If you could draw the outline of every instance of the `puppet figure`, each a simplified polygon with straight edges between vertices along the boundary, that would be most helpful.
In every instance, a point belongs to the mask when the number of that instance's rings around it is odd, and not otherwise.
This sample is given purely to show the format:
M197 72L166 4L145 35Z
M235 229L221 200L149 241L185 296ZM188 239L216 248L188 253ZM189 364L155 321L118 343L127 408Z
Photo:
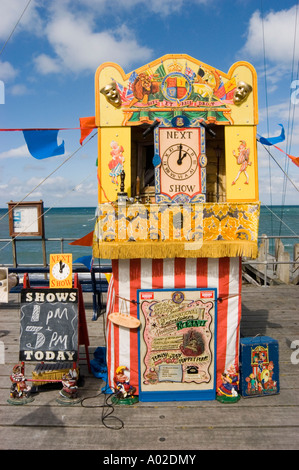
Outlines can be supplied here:
M116 398L117 402L128 404L134 403L139 400L134 395L136 388L130 385L129 378L125 371L128 371L128 368L125 366L119 366L116 370L114 381L116 393Z
M221 375L222 382L221 386L217 389L217 398L220 401L229 401L233 402L237 401L240 397L238 393L239 380L239 376L236 370L236 368L233 364L228 367L227 371Z
M69 372L67 375L63 375L62 380L63 389L60 391L60 395L65 398L74 399L72 398L77 398L78 394L78 390L77 381L78 377L75 369L73 370L69 370Z
M10 379L12 383L10 390L10 398L9 403L17 403L19 404L26 403L33 400L31 397L30 399L31 387L26 384L26 379L24 375L24 362L21 363L14 366Z

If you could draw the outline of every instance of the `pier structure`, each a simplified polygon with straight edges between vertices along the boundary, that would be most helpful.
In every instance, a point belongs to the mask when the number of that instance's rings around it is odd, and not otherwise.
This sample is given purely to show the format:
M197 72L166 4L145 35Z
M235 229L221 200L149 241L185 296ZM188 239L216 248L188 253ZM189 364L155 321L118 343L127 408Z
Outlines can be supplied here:
M299 285L299 244L294 242L293 249L293 253L292 260L290 252L286 250L283 241L283 237L267 236L265 233L260 239L258 256L254 261L243 259L243 279L250 283L257 285L269 285L288 284ZM272 255L269 248L270 241L274 239L274 251Z
M240 333L242 337L266 335L279 340L280 394L257 398L242 398L235 404L224 404L217 401L140 402L133 406L112 406L110 396L102 391L106 389L106 380L89 373L86 360L80 363L80 373L84 379L77 390L81 401L74 406L62 406L56 401L60 388L54 385L43 388L34 397L34 401L24 406L12 406L8 404L11 383L9 377L18 359L18 343L20 328L20 295L15 293L9 293L9 304L0 304L1 357L0 368L0 378L1 450L88 450L99 451L98 458L126 450L133 454L150 450L154 453L170 451L184 455L205 450L267 450L267 455L271 455L272 450L297 450L299 446L299 363L298 286L283 285L263 287L247 284L242 287L242 312ZM105 348L106 344L104 324L102 320L92 321L93 303L91 293L84 293L84 299L90 344L89 349L90 359L94 359L97 348ZM36 364L25 364L25 375L29 379Z

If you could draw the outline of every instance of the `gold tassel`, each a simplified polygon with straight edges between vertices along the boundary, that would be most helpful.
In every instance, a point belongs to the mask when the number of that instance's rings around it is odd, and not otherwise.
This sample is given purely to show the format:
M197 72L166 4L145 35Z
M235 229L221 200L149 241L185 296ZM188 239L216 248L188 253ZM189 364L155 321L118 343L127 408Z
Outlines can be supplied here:
M234 257L242 256L254 259L258 256L258 248L256 242L242 241L220 241L204 242L199 249L189 249L195 242L173 242L150 241L146 242L126 242L122 243L108 242L97 243L93 248L93 257L103 259L123 259L146 258L158 259L171 258L211 258Z

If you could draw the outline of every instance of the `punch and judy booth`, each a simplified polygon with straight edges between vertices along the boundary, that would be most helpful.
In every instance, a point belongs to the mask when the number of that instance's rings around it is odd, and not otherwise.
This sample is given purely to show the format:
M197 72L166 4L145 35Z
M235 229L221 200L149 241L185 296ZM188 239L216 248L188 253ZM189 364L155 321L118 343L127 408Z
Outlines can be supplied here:
M187 55L167 55L128 74L118 64L106 63L97 68L95 79L96 123L98 130L98 174L99 192L98 211L93 243L94 258L112 259L112 272L108 292L106 332L109 386L113 389L115 370L125 366L130 372L130 381L141 401L200 400L214 399L223 382L223 374L229 370L238 371L239 351L239 331L241 312L241 256L256 258L259 210L256 141L257 111L257 82L255 70L248 62L236 62L226 74Z

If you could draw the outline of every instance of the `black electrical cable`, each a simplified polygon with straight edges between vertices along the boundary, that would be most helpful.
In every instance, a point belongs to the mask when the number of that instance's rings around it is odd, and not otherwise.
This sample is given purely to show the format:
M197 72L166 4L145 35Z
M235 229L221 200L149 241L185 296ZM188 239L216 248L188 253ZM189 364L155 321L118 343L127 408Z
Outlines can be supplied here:
M124 423L121 419L116 416L111 416L114 411L114 407L112 403L108 403L108 400L114 396L115 396L115 393L105 394L103 391L98 394L94 396L88 397L83 398L80 402L82 407L89 408L102 408L102 424L107 428L117 430L124 428ZM103 405L84 405L83 403L88 400L100 397L101 396L105 397ZM114 425L109 425L107 422L108 420L118 423Z

